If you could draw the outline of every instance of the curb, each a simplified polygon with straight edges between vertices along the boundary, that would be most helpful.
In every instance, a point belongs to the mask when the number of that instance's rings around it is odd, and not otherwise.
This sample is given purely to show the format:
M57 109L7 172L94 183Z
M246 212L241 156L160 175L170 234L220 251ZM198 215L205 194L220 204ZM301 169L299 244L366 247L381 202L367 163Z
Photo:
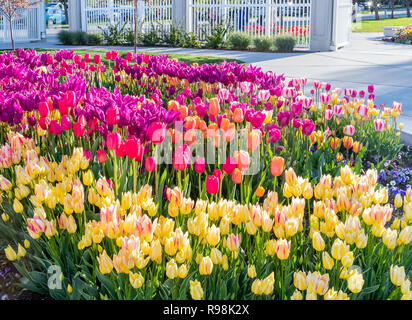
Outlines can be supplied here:
M406 145L412 146L412 135L411 133L407 133L403 131L401 131L400 139L401 143L402 143Z

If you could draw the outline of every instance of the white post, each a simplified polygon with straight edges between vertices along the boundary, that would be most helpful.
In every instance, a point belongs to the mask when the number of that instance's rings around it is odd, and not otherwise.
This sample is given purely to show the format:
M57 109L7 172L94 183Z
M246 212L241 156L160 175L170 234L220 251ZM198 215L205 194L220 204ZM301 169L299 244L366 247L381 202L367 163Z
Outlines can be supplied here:
M335 0L311 0L311 8L310 45L310 50L315 51L329 51L331 44L333 28L333 9Z
M85 0L69 0L68 3L68 12L69 20L68 22L70 31L81 31L82 29L82 20L86 15L84 11L85 10L84 6L82 9L82 4Z
M187 0L174 0L172 3L172 25L177 26L178 26L183 29L186 28L187 19L186 18L186 10Z
M192 6L192 0L183 0L185 1L186 13L186 32L192 32L192 22L193 24L192 17L192 9L191 4Z
M270 2L271 1L264 3L266 4L265 9L265 34L266 36L270 36L270 22L272 14L272 6Z
M143 25L145 18L145 1L141 0L138 0L138 10L137 14L138 18L138 25L137 23L138 27L140 22L141 23L141 27L143 30Z

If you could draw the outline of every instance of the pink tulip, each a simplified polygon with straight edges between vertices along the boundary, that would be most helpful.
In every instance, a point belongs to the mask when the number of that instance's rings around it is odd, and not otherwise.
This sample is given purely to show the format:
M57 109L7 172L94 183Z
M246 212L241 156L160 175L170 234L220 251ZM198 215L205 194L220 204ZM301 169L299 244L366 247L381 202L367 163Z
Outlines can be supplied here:
M355 131L355 127L351 125L346 125L348 126L345 126L343 131L345 135L351 136L353 135Z
M384 130L386 126L386 122L382 119L377 119L374 121L375 129L375 130L380 132Z
M365 105L359 105L358 109L358 113L361 117L365 117L369 114L368 113L369 108Z
M325 118L326 120L330 120L332 117L334 113L333 110L329 109L328 109L326 110L325 111Z

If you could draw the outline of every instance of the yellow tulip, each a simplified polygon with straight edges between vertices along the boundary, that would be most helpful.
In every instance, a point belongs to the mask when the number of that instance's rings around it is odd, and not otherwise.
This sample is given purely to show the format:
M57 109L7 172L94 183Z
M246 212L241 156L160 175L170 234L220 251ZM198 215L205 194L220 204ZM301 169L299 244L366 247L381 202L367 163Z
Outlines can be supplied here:
M210 256L211 254L211 259L214 265L215 264L221 264L223 261L223 256L221 251L216 248L212 248L211 251Z
M348 268L352 266L354 260L354 256L352 251L349 251L343 256L341 260L342 264L345 268Z
M394 200L394 204L396 208L400 208L403 204L402 196L398 193L398 195L397 193Z
M390 278L392 283L397 286L401 286L403 282L404 282L406 278L406 274L403 266L401 267L394 265L396 266L391 265L390 270Z
M359 293L362 289L364 282L363 275L356 272L347 279L348 287L349 290L354 293Z
M67 287L67 291L70 295L72 292L72 287L69 283Z
M16 261L14 260L18 259L18 257L16 253L10 245L8 245L4 250L6 256L9 261Z
M166 274L169 279L173 279L177 277L178 275L178 268L176 263L174 259L171 259L166 265Z
M182 264L178 269L178 277L182 279L183 279L187 276L188 272L188 269L186 265L184 264Z
M303 296L301 292L300 291L296 289L290 299L293 300L303 300Z
M307 282L306 273L301 271L294 273L294 286L301 291L302 291L306 290L307 286Z
M252 279L256 277L257 276L255 266L253 265L249 265L248 268L248 277Z
M137 273L129 272L129 278L130 284L131 284L133 288L137 289L141 287L144 283L144 279L142 275L138 272Z
M337 238L334 242L331 249L332 257L336 260L341 260L342 257L346 254L346 250L345 245L341 240Z
M30 243L26 238L24 241L24 245L27 250L30 246Z
M25 256L26 255L26 251L22 245L20 244L18 244L17 259L19 259Z
M210 257L203 257L201 260L199 267L199 273L202 275L209 275L212 273L213 269L213 263Z
M197 280L194 281L190 280L190 292L192 299L196 300L200 300L202 299L204 294L203 290L199 281Z
M14 198L13 205L13 210L17 213L21 213L23 210L23 206L21 202L19 200L15 199Z
M322 254L322 259L323 267L327 270L331 270L334 266L334 259L327 253L329 252L324 251Z
M398 244L403 245L408 245L412 240L412 226L407 226L403 228L399 235L398 240Z
M220 241L220 229L214 225L213 225L208 229L207 234L207 241L210 246L216 246Z
M320 233L316 231L317 232L314 232L312 236L312 240L313 248L317 251L323 251L325 248L325 242L322 237Z

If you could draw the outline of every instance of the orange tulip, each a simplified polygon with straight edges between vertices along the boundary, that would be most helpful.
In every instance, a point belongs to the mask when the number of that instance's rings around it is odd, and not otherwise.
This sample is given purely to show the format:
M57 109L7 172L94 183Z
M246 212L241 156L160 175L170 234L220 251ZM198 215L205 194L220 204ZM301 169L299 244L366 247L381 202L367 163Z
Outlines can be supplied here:
M247 144L248 149L252 151L256 150L260 144L261 140L262 134L260 130L253 130L249 133L248 137Z
M283 171L284 165L284 158L275 156L272 160L271 163L271 173L276 177L281 175Z
M339 162L343 160L343 155L341 153L337 153L336 158L338 162L339 160Z
M225 131L229 128L230 122L230 120L226 118L222 118L221 122L220 127L223 131Z
M336 137L337 138L332 138L331 142L330 143L330 147L334 150L335 150L339 147L340 139Z
M354 141L353 148L353 152L356 153L360 152L361 151L363 146L360 142L356 141L355 143Z
M235 110L234 110L232 119L234 122L239 123L243 121L244 117L243 110L240 108L235 108Z
M212 115L216 116L217 115L220 113L220 107L219 102L217 98L211 98L209 104L209 114Z
M265 191L265 189L261 186L259 186L256 190L256 196L258 197L262 197L264 195Z
M345 136L343 139L343 144L346 149L350 149L353 145L353 138L348 136Z
M248 169L250 165L250 157L247 151L243 150L239 150L241 151L235 151L234 153L234 157L236 161L237 165L237 169L238 168L242 171L244 171Z
M235 168L232 174L232 181L237 184L240 184L242 181L242 173L240 169L236 168Z

